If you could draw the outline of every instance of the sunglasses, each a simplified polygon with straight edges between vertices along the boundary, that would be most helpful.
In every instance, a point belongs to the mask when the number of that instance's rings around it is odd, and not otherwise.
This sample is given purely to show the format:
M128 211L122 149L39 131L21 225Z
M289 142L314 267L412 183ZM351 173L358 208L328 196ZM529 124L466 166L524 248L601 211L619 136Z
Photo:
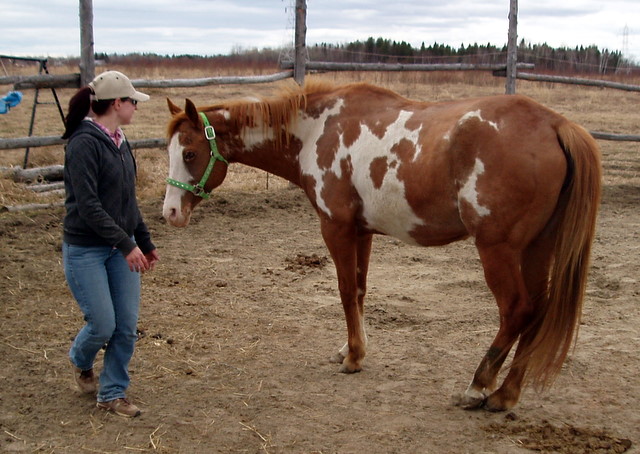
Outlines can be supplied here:
M122 101L124 102L129 101L132 105L137 106L138 102L137 100L130 98L121 98L121 102Z

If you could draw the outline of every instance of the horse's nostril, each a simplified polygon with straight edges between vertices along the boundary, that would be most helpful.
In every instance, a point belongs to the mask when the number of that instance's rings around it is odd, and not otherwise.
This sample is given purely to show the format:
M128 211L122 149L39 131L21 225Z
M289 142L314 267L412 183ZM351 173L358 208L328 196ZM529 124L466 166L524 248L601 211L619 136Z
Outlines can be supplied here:
M174 208L168 208L170 209L165 208L164 212L163 210L163 215L165 219L170 220L174 220L177 216L177 210Z

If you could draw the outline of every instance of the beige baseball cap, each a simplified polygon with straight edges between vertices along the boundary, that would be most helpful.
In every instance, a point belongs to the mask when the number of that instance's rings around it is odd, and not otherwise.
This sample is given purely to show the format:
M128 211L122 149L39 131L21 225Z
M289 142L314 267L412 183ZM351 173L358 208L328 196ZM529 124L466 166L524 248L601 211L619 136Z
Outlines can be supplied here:
M96 77L89 85L93 89L96 100L108 100L122 98L130 98L137 101L146 101L150 99L149 95L136 91L128 77L122 73L117 71L106 71Z

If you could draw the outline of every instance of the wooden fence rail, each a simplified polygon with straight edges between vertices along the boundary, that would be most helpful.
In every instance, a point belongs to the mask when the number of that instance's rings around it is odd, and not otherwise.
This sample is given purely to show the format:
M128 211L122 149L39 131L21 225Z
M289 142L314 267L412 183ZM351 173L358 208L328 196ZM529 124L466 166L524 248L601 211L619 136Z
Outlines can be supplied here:
M596 139L612 141L621 141L640 142L640 135L620 134L616 134L594 131L590 131L591 135Z
M396 63L359 63L337 62L322 62L308 61L305 65L306 70L325 71L388 71L392 72L405 71L506 71L506 64L468 64L464 63L450 64L418 64L414 63L410 64ZM518 63L517 68L522 69L534 69L534 64L524 63ZM283 61L280 66L284 69L293 68L294 62L290 61Z
M79 88L80 84L80 74L55 75L47 74L41 74L43 75L23 76L0 76L0 85L13 85L15 90L40 88L38 89L49 88L55 89L58 88Z
M33 148L49 146L62 145L66 144L66 140L61 139L60 136L46 136L42 137L28 137L8 139L0 139L0 150L22 149L28 147ZM590 131L593 137L600 140L640 142L640 135L621 134L617 134L595 131ZM165 148L167 145L167 139L163 138L152 138L150 139L130 140L129 142L132 149L159 148Z
M269 75L251 76L224 76L203 78L187 79L172 79L152 80L140 79L132 80L132 84L138 88L160 88L197 87L215 85L269 83L293 77L293 71L289 70ZM12 84L16 90L42 88L80 88L80 74L69 74L67 75L46 75L24 76L4 76L0 77L0 85L8 85Z
M4 150L41 147L60 145L66 144L67 140L59 138L61 136L43 136L39 137L34 136L30 137L3 139L0 138L0 150ZM132 149L145 148L164 148L167 144L167 140L163 138L151 138L149 139L130 140L129 142Z
M517 79L540 82L547 82L578 85L591 86L616 89L620 90L640 92L640 85L633 85L603 80L580 78L571 77L529 73L523 72L518 72L516 75ZM493 76L506 77L506 71L495 71Z
M198 87L214 85L233 84L246 84L269 83L293 77L293 70L289 70L269 75L253 76L225 76L190 79L176 79L154 80L144 80L140 79L132 80L132 84L138 88L161 88Z

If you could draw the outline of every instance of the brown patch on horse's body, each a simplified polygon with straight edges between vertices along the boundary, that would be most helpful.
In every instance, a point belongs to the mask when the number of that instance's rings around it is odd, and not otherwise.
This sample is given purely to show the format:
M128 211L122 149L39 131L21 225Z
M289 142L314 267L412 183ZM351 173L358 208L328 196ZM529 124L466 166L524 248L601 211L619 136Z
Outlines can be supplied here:
M231 102L203 108L217 132L220 151L229 162L239 162L279 175L301 186L319 214L322 233L336 265L339 288L347 322L349 347L341 350L344 372L359 371L365 354L364 299L372 233L383 233L423 246L440 245L472 236L477 246L487 281L500 310L500 328L463 400L466 407L485 403L491 409L507 409L517 402L525 375L544 384L551 380L564 360L578 319L598 203L600 170L598 147L586 131L552 111L523 96L498 96L440 103L415 102L385 89L360 83L339 87L310 81L303 90L295 88L271 100ZM194 105L188 102L185 114L174 112L168 135L180 138L179 145L172 142L171 161L181 159L188 148L206 156L209 152ZM495 393L496 377L509 350L519 339L514 364L501 387ZM200 177L206 158L197 157L183 164L195 181ZM205 187L210 190L222 182L227 166L222 164ZM189 212L198 201L193 195L182 195L181 212ZM165 202L165 212L175 216L174 223L184 225L177 215L178 208ZM568 161L575 170L568 173Z
M389 168L388 157L379 157L374 159L371 163L370 168L370 174L373 185L375 189L379 189L382 185L385 176Z

